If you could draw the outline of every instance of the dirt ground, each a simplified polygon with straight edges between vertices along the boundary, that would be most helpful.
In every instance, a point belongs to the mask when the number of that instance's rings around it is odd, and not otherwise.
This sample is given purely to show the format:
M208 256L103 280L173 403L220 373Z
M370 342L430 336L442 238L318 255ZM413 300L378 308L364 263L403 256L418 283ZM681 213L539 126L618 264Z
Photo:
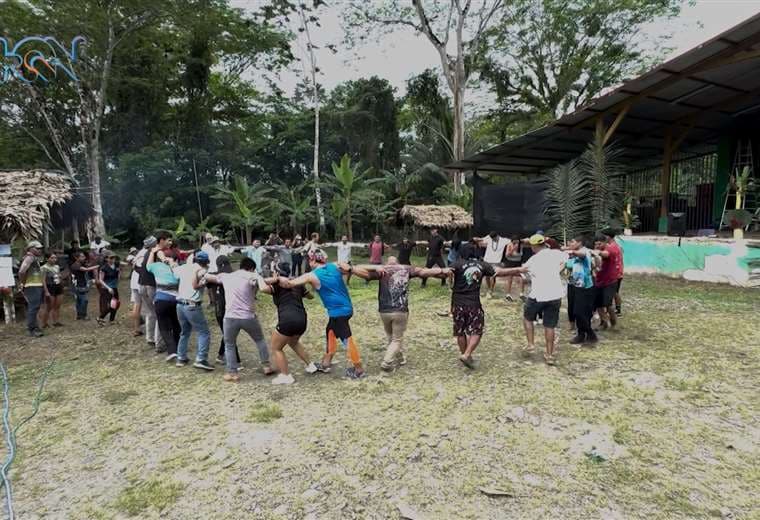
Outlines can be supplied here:
M370 376L359 382L342 378L343 360L331 375L305 375L299 362L289 355L296 385L276 388L259 372L254 346L247 337L241 341L244 369L240 384L223 383L220 367L213 374L169 365L143 342L130 337L123 310L113 327L72 321L72 304L67 301L65 326L38 340L25 337L22 326L0 327L0 351L9 368L14 419L29 412L34 385L47 359L55 359L39 415L19 434L19 455L12 472L19 519L169 518L346 519L664 518L760 518L760 292L657 278L628 276L624 284L624 314L618 329L603 334L598 348L572 349L564 321L558 366L546 367L538 355L524 357L519 304L486 299L487 329L474 372L459 365L449 320L434 313L447 307L450 293L436 282L423 291L416 282L412 290L407 366L389 375L379 371L384 339L376 310L376 288L354 279L351 290L356 309L353 324ZM305 343L314 359L321 353L325 315L317 301L309 303L310 324ZM270 297L259 295L259 310L267 331L275 324ZM212 353L221 335L214 323Z

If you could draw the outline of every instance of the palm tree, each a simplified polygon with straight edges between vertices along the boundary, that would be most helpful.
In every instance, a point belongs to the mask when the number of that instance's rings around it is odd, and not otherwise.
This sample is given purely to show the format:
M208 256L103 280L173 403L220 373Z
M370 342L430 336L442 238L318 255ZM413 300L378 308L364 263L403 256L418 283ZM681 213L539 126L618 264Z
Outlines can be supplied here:
M590 185L589 180L578 167L577 159L560 165L549 171L549 183L546 194L548 204L546 212L551 224L550 232L561 237L564 244L575 235L590 231L589 213L590 207L590 200L588 196Z
M618 183L618 179L624 174L625 168L621 161L623 149L614 144L604 145L604 132L603 128L597 128L594 138L580 159L579 167L589 184L589 200L591 207L591 231L597 231L611 225L622 210L622 199Z
M295 233L300 233L304 224L314 215L314 211L311 198L304 194L305 182L293 187L280 182L277 189L280 197L274 203L281 213L287 220L290 230Z
M229 219L233 226L240 228L244 231L244 237L245 243L251 243L251 233L254 226L265 223L265 216L272 202L264 197L272 190L259 183L250 186L248 182L243 176L234 176L232 187L216 187L217 192L214 196L215 199L222 201L222 214L225 218Z
M360 164L351 165L351 160L348 154L344 154L339 164L332 162L332 168L334 175L333 183L335 188L335 192L332 204L332 208L335 213L336 223L344 220L347 237L353 240L353 229L352 222L356 211L355 202L369 196L371 191L369 185L383 181L383 179L366 179L373 170L370 168L360 172Z

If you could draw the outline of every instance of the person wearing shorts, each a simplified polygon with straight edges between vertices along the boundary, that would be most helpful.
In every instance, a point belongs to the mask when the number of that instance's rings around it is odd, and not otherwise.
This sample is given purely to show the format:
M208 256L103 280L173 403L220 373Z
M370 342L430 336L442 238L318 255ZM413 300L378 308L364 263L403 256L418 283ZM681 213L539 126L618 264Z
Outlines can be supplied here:
M560 274L569 258L566 253L558 249L550 249L546 244L546 239L543 235L535 234L528 240L533 253L525 264L521 267L506 270L517 273L526 273L531 279L531 289L524 305L523 322L527 340L527 345L523 350L528 353L535 352L535 336L534 323L540 314L543 315L544 334L546 343L544 357L546 363L551 365L555 364L555 347L556 327L558 326L563 288Z
M263 293L272 295L274 303L277 307L278 323L272 334L271 348L274 365L280 374L273 379L272 384L291 384L296 381L289 372L287 359L283 352L284 346L290 346L306 366L305 371L310 374L316 373L317 369L316 365L310 361L308 354L300 340L307 328L307 315L303 302L303 298L313 299L313 295L302 286L291 288L285 288L280 283L280 278L289 279L291 271L291 263L284 262L277 265L277 272L274 277L266 279L259 279L259 288Z
M514 268L522 266L523 246L520 236L514 235L506 246L504 258L504 267L509 268ZM506 293L505 300L509 302L514 301L511 294L513 282L515 276L506 277L505 286ZM518 276L520 287L520 299L524 301L524 280L522 276Z
M318 294L328 314L328 322L326 328L326 351L321 363L314 364L318 371L325 373L330 371L333 358L337 350L338 341L342 344L347 352L347 357L352 366L346 369L346 376L352 379L360 379L366 375L362 365L360 355L350 327L350 320L353 314L353 306L345 283L343 279L343 274L353 273L353 267L346 264L327 263L327 256L322 249L314 249L308 252L308 260L310 271L297 278L290 280L280 280L280 284L286 288L293 288L310 284Z
M61 327L60 316L60 309L62 302L63 288L63 284L60 266L57 261L58 259L56 253L50 252L46 256L46 263L42 264L40 269L44 278L44 307L40 315L42 327L47 328L51 319L53 327Z
M484 332L485 324L485 319L480 298L480 290L484 277L504 276L512 274L511 270L495 267L477 258L477 249L470 243L460 246L460 258L450 267L442 270L443 274L453 277L451 307L451 313L453 320L453 334L457 339L460 354L459 361L470 369L476 368L472 354L478 346Z
M599 255L602 259L602 265L596 276L597 298L596 302L602 328L614 327L617 321L617 317L614 307L615 297L619 290L622 273L622 251L614 239L615 235L613 230L605 230L602 235L595 237L595 246Z

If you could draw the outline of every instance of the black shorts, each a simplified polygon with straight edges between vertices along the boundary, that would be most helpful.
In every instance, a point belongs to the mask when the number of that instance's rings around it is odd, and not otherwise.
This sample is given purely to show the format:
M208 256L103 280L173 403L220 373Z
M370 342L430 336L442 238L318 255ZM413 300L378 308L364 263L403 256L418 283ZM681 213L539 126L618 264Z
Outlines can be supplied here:
M618 290L618 283L616 282L604 287L596 287L597 294L595 300L595 308L605 308L609 307L613 305L614 297Z
M617 295L620 291L621 286L623 279L621 278L617 280L616 285L616 293Z
M452 308L453 318L453 335L457 337L472 336L482 336L484 331L484 312L482 308L476 307L461 307L457 306Z
M291 310L290 312L280 313L278 316L278 323L275 330L282 335L287 337L300 336L306 331L307 325L307 316L305 312L294 312Z
M351 337L352 333L349 322L352 316L351 314L347 316L337 317L330 317L326 327L326 335L328 339L331 331L338 340L345 340Z
M59 284L60 285L48 285L47 288L50 295L51 296L55 297L63 294L63 286Z
M518 260L505 260L503 263L505 268L514 268L522 266L522 262Z
M307 326L307 322L304 316L304 319L298 320L289 319L287 320L280 320L276 327L277 332L284 336L289 337L300 336L305 333Z
M524 306L524 319L531 321L535 321L538 315L542 313L544 327L549 328L554 328L558 326L561 303L561 299L539 302L532 298L528 298Z

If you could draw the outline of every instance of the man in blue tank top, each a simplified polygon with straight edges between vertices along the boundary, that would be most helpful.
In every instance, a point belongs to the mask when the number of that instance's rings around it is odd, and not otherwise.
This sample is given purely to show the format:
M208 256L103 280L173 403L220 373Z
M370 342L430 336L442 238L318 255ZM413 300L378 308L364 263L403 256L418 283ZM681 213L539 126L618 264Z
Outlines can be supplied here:
M321 363L315 364L320 372L329 372L333 356L337 350L338 339L347 351L347 357L353 366L346 369L346 375L354 380L365 376L362 366L358 348L353 338L349 322L353 312L353 306L346 286L343 279L343 274L350 274L353 269L350 265L338 263L327 263L327 256L320 248L308 252L308 260L311 271L297 278L287 281L280 279L284 286L292 287L310 284L318 294L328 314L328 321L326 329L327 343L326 352Z

